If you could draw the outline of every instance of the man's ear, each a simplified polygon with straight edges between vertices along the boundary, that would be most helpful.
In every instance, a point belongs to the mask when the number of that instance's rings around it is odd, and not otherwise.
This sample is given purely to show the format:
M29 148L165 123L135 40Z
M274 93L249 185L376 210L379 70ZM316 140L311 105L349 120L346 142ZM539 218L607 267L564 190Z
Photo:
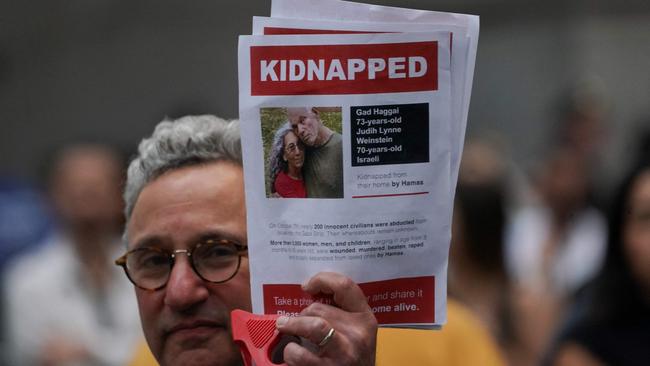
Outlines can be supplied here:
M318 109L315 107L311 107L311 111L316 114L318 115L319 113Z

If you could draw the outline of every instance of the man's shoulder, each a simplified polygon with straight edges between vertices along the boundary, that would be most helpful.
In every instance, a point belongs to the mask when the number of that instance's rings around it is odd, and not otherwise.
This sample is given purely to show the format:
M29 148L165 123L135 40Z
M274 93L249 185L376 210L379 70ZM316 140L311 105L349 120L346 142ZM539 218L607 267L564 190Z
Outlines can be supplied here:
M342 144L342 136L340 133L333 131L326 143L314 149L316 151L326 151L331 150L340 149Z
M331 137L330 142L337 144L343 143L342 142L342 135L339 133L335 131L333 131L333 133Z

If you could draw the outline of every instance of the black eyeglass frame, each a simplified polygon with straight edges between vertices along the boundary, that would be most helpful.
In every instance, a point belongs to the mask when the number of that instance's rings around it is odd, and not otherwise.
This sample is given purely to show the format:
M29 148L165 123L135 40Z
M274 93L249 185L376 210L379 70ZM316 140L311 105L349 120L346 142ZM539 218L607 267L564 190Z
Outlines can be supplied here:
M300 141L299 141L293 145L293 149L291 149L291 146L288 146L284 147L284 152L289 153L293 153L297 150L299 149L302 151L306 150L305 149L305 144Z
M142 247L133 249L128 251L114 261L115 265L122 267L127 277L133 285L141 289L149 291L156 291L165 287L169 280L169 276L174 266L176 254L183 253L187 255L191 266L196 275L203 280L207 282L217 284L226 282L233 278L238 272L241 266L241 260L242 256L246 255L248 248L247 246L231 240L225 239L209 239L197 243L190 249L179 249L171 251L156 247ZM205 278L197 269L192 256L196 249L206 244L213 245L233 245L238 252L237 265L232 274L226 279L218 281L212 281ZM169 272L166 279L163 284L153 289L144 287L136 283L129 273L127 266L127 259L128 255L143 250L154 250L169 257Z

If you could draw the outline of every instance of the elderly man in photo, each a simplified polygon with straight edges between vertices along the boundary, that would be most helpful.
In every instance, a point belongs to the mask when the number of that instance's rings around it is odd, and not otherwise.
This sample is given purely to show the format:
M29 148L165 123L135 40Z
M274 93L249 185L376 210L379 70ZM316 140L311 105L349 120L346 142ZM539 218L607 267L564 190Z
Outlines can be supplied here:
M228 122L212 116L198 116L160 122L151 137L140 142L138 157L129 166L125 195L127 253L115 262L123 266L129 278L134 283L144 333L152 353L161 365L242 365L241 353L231 338L230 312L234 309L251 310L251 301L243 174L238 121ZM289 343L284 350L284 361L289 365L374 365L377 331L377 323L360 288L347 277L336 273L317 273L302 286L310 294L332 294L336 306L314 302L297 317L279 317L277 327L282 334L304 337L312 343L322 345L318 350L310 350L297 343ZM328 141L318 137L316 142Z
M330 129L322 123L319 113L319 109L304 107L287 108L287 116L293 128L294 132L307 147L303 166L304 176L308 198L343 198L343 192L342 138L340 134Z

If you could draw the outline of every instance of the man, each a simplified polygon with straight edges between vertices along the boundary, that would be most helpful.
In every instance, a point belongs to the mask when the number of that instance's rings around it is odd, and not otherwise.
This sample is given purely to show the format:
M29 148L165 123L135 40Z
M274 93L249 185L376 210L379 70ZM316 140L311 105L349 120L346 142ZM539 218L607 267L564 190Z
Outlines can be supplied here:
M241 365L240 351L231 338L230 310L236 309L251 310L244 190L238 122L225 122L213 116L197 116L159 123L151 137L140 142L138 157L130 164L125 191L126 233L128 252L118 260L136 287L136 295L145 336L153 354L161 365ZM332 294L337 306L315 303L306 308L299 317L280 317L276 326L283 334L300 336L321 347L316 352L291 342L284 350L284 361L289 365L374 365L377 323L360 288L347 277L334 273L319 273L302 285L305 292Z
M307 194L308 198L343 198L342 138L340 134L333 131L323 124L318 109L314 108L298 107L300 108L287 108L287 116L293 128L294 132L307 147L305 162L303 168Z
M28 253L12 266L7 274L5 298L7 302L6 312L9 365L122 365L131 358L135 342L141 338L135 299L130 285L118 268L110 266L110 260L122 251L120 243L122 203L120 197L123 163L115 152L107 147L93 144L81 144L67 147L56 156L50 178L50 194L58 222L57 233L47 239L47 243L34 252Z

